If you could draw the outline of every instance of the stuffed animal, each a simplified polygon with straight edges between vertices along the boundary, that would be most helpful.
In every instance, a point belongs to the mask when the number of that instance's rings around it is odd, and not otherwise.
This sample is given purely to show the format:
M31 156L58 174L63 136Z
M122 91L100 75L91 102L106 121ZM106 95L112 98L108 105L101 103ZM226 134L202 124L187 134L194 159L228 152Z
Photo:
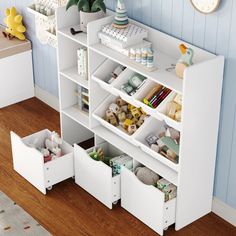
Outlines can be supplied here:
M136 168L135 172L134 172L138 179L145 184L150 185L156 186L157 181L159 180L159 176L154 172L148 168L146 167L140 167Z
M16 8L14 7L10 8L12 9L7 8L6 11L6 17L4 20L4 21L6 25L7 26L6 31L8 34L8 38L16 37L17 38L20 40L25 40L25 36L24 34L26 30L22 22L22 16L18 14ZM6 36L6 33L3 35Z
M53 131L50 136L50 137L45 140L45 145L46 149L47 149L55 155L55 156L60 157L62 154L60 146L62 144L62 140L59 135L60 134L58 134L54 131Z
M176 65L175 69L177 76L181 78L182 79L184 74L184 70L188 67L192 65L193 65L192 59L194 54L194 53L193 49L189 48L188 48L183 44L179 45L181 53L182 54L180 59L178 61Z

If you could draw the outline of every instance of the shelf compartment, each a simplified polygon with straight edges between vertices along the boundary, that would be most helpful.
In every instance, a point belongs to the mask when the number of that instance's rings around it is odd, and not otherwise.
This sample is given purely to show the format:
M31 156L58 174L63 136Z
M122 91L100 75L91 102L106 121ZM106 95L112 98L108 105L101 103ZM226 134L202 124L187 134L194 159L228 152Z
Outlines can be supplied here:
M71 67L71 68L60 71L60 74L72 81L85 88L88 89L89 85L88 86L88 81L84 76L80 76L78 73L78 69L75 65L74 67Z
M94 111L93 116L94 118L105 127L110 130L119 135L125 139L130 142L133 142L133 138L135 135L137 131L134 134L130 135L126 132L126 130L119 126L118 127L114 126L109 123L103 118L105 115L105 113L111 103L116 103L117 98L119 98L118 96L110 95L100 104L100 106ZM146 120L143 122L145 123L148 118L146 116ZM138 130L142 128L143 124L142 126L138 128Z
M87 128L89 127L89 114L84 111L80 110L77 105L75 105L70 107L69 107L61 110L61 112L69 117L78 123L82 125Z
M27 11L34 15L43 19L47 21L53 20L55 17L55 15L53 14L49 16L47 16L35 10L35 4L33 4L27 7Z
M84 189L100 201L109 208L112 209L112 204L120 199L120 175L112 176L112 168L101 161L97 161L92 159L88 154L93 151L94 147L87 150L85 150L81 147L75 144L74 148L75 162L75 182ZM122 152L109 143L105 142L105 143L99 145L95 148L102 148L106 156L113 157L123 154Z
M46 194L46 189L66 179L70 178L74 176L74 164L73 147L64 141L61 147L64 154L64 156L55 159L44 164L44 158L42 154L34 147L30 147L29 144L35 144L39 147L43 147L45 139L50 136L51 131L47 130L43 130L23 138L19 137L15 132L11 132L11 137L13 156L14 170L16 171L33 185L40 191L44 194Z
M69 39L74 41L75 42L84 46L87 47L87 34L85 33L81 33L74 35L71 34L70 29L73 28L77 31L80 30L79 25L75 25L75 26L68 27L61 29L60 29L57 31L59 34L64 36Z
M153 134L156 136L158 136L161 132L165 131L164 127L165 123L164 121L160 121L156 119L152 118L149 118L145 124L144 123L143 127L141 131L138 130L135 136L134 142L135 142L137 146L138 146L145 152L159 161L169 166L173 169L177 171L178 171L179 167L179 164L174 162L170 160L158 153L151 149L145 139L148 135Z
M133 172L123 167L121 174L121 183L122 181L121 190L121 206L148 226L155 231L161 235L163 235L164 229L171 225L175 223L176 199L165 202L165 198L164 193L155 187L143 184L136 176Z
M135 64L126 56L112 49L105 46L100 43L89 46L91 47L90 48L90 49L126 67L134 71L136 71L144 76L153 80L157 83L159 83L168 88L180 94L182 94L183 90L183 80L182 80L175 75L175 71L174 70L170 72L169 72L165 70L169 68L174 66L171 66L176 63L176 59L170 57L160 52L156 52L155 55L156 66L158 69L152 72L146 70L142 67L137 64Z
M100 86L103 89L109 92L113 91L112 92L112 94L117 95L118 95L114 89L113 88L113 84L116 82L114 81L110 84L106 82L109 78L111 74L118 65L119 67L119 64L115 62L108 59L107 58L95 72L92 76L93 80L97 82Z

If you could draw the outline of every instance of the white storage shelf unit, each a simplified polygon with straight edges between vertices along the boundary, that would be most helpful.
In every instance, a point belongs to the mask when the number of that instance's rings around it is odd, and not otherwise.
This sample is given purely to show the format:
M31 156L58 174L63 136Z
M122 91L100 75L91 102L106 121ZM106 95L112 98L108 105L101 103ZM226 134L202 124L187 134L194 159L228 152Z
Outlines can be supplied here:
M131 62L129 58L101 44L97 34L103 26L112 22L113 16L108 16L89 24L87 35L81 34L74 36L69 33L69 28L79 24L79 15L76 8L71 8L67 13L63 7L57 9L58 60L59 68L59 89L61 109L61 125L63 138L71 144L87 139L90 135L95 134L95 146L105 141L109 142L122 152L128 154L137 162L151 169L177 186L177 199L164 203L164 194L155 188L141 183L132 172L125 170L121 172L121 206L157 232L162 235L165 228L174 223L177 231L211 211L217 140L224 64L224 58L210 53L134 21L132 22L148 30L149 34L148 40L151 41L155 50L157 70L151 72ZM113 100L116 96L120 96L125 100L135 106L142 107L150 116L136 133L130 136L110 125L102 118L109 99ZM86 176L96 179L96 171L91 177L89 167L108 176L104 182L107 187L111 177L111 171L108 167L89 159L86 151L75 145L76 161L76 182L110 208L113 201L112 196L111 186L102 193L100 189L91 189L89 180L85 180ZM146 135L152 132L157 134L164 122L181 132L179 163L176 164L149 149L144 140ZM89 92L90 111L86 121L78 114L67 112L75 105L74 88L75 84L85 84L76 74L76 49L81 46L86 46L88 50L89 79L87 85ZM144 95L157 82L173 91L157 109L151 109L141 102ZM170 73L167 69L174 66L180 55L179 48L180 43L185 43L187 47L191 47L194 51L194 65L185 70L183 80L179 79L173 69ZM147 83L133 96L129 96L120 91L120 84L127 82L127 76L135 72L147 77ZM166 103L175 97L175 93L183 95L182 122L177 122L166 116ZM110 73L118 64L128 67L111 86L105 82ZM80 175L79 170L83 165L83 170ZM99 181L98 186L103 184Z

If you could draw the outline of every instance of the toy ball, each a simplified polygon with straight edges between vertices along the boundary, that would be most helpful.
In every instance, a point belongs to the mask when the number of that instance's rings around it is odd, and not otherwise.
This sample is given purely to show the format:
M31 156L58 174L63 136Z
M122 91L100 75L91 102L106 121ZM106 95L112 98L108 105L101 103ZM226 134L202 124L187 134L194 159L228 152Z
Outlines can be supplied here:
M17 38L20 40L25 40L25 36L24 34L26 30L22 22L23 19L21 15L19 15L15 7L10 8L12 9L7 8L5 13L6 15L6 19L5 17L4 21L7 27L6 30L7 34L8 33L12 36Z

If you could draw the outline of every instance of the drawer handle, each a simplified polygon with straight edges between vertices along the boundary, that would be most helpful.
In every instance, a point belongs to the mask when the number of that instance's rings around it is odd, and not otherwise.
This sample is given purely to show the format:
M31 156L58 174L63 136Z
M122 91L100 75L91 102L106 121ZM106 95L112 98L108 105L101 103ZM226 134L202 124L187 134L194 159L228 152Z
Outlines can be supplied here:
M166 210L168 210L168 207L166 207Z
M46 181L49 183L50 183L50 180Z
M49 170L49 168L46 168L46 170Z

